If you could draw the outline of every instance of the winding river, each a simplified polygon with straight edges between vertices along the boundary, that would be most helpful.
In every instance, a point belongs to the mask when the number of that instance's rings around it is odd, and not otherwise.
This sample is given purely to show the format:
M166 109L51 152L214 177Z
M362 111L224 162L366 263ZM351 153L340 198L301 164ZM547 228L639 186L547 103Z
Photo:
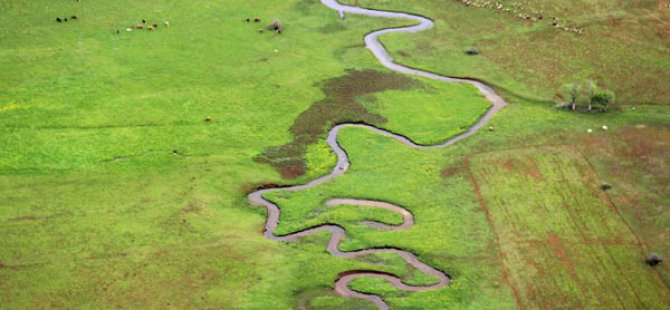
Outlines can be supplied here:
M407 138L372 126L357 124L342 124L334 127L328 132L327 143L337 156L337 163L331 173L304 184L289 187L265 189L250 193L247 198L251 204L266 207L268 212L264 235L268 239L287 242L295 241L302 237L324 231L332 232L326 250L333 255L346 258L353 258L374 253L392 253L401 257L411 266L438 279L437 283L427 286L414 286L405 284L397 276L373 271L353 271L342 274L335 282L335 291L343 297L359 298L371 301L380 309L389 309L388 304L379 296L357 292L350 288L349 284L352 280L363 277L373 277L385 280L399 290L408 291L420 291L437 289L447 286L451 280L446 274L420 261L416 255L400 249L386 248L373 248L347 252L339 251L339 245L346 235L345 229L337 225L327 224L283 236L275 235L281 212L277 205L262 196L267 193L285 191L292 192L304 190L318 186L344 174L348 169L350 164L346 151L337 143L337 136L341 129L348 127L364 128L394 139L411 148L420 149L428 149L445 148L476 133L500 110L508 104L488 86L475 80L454 78L440 75L396 64L377 38L382 35L392 33L412 33L432 28L434 23L427 18L406 13L381 11L343 5L334 0L321 0L322 4L338 12L342 18L347 14L356 14L384 18L415 20L415 25L406 27L383 29L372 32L365 36L365 44L383 66L397 72L452 83L468 83L473 85L493 104L484 115L465 132L442 143L428 146L418 145ZM347 205L382 208L400 214L404 222L397 226L374 222L363 222L374 229L390 230L404 230L415 224L412 214L403 207L384 202L358 199L336 198L326 202L327 206Z

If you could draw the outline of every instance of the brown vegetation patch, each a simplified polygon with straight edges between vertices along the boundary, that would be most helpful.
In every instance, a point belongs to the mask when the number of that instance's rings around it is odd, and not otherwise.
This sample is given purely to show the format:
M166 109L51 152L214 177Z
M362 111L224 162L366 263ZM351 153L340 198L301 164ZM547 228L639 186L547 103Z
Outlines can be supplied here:
M522 301L521 295L518 289L513 285L508 273L505 269L501 273L504 282L511 288L516 302L519 307L519 309L523 310L525 309L524 305Z
M531 177L536 180L543 180L544 178L537 164L531 157L527 156L524 157L525 169L526 175Z
M29 222L40 221L46 221L50 220L59 216L65 215L65 213L58 213L49 215L45 216L42 216L26 215L13 218L7 220L12 222L14 221L18 222L25 221Z
M670 150L670 130L659 130L640 128L625 128L617 132L617 133L623 144L616 148L615 153L620 156L631 158L635 158L662 155Z
M515 172L526 178L532 178L538 181L545 179L536 163L530 156L525 156L521 159L513 158L509 159L502 163L503 169L508 172Z
M418 82L412 79L399 74L385 73L372 70L348 70L346 75L322 81L316 85L324 92L325 98L312 104L308 109L299 115L290 129L293 139L290 143L265 149L262 155L254 159L258 162L271 164L279 171L284 178L289 179L297 177L304 174L306 170L306 163L304 157L307 145L315 143L319 137L324 135L328 127L338 123L353 122L366 123L376 125L381 125L386 121L382 116L368 112L356 99L362 96L381 91L395 89L409 89L417 86Z
M189 202L185 207L181 209L182 214L199 213L203 210L202 209L199 204L200 203L194 202Z
M463 173L464 171L464 164L463 162L459 162L455 164L442 170L441 175L446 178L458 175Z
M556 256L561 262L568 271L569 275L574 279L578 277L574 266L572 262L567 256L565 248L561 244L561 240L556 234L552 233L549 236L549 241L550 245Z
M670 23L665 20L661 19L654 19L653 18L652 23L656 28L658 37L662 39L667 42L670 42Z
M35 221L43 219L43 217L39 217L30 215L25 215L27 216L22 216L14 218L12 218L8 221Z

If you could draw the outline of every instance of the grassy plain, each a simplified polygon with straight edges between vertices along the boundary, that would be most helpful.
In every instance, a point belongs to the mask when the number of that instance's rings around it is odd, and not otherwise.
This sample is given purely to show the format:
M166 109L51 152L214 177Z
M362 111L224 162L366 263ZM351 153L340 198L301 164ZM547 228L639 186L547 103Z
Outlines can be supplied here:
M543 100L551 100L562 84L591 78L617 93L620 104L670 104L670 91L665 83L670 77L670 11L666 1L649 0L645 1L584 0L580 1L561 1L543 0L528 2L509 0L494 1L474 0L473 3L498 3L517 12L503 12L499 10L469 6L457 0L402 1L344 0L345 3L374 8L406 11L427 16L435 21L436 28L416 34L394 34L383 37L382 41L397 61L406 65L454 76L476 77L518 95ZM564 31L552 25L552 17L558 18L561 26L583 28L582 34ZM480 56L472 57L464 53L470 46L476 46L481 52ZM518 13L544 19L535 22L517 17Z
M533 309L550 307L662 308L669 299L665 266L653 269L644 264L645 255L652 247L663 254L668 243L650 238L651 243L638 239L639 231L628 226L640 219L629 218L631 209L612 203L609 194L598 189L602 182L614 181L602 175L605 169L616 170L616 167L593 168L606 163L591 154L619 158L620 154L591 141L606 140L614 145L626 143L623 133L638 129L641 138L656 131L662 134L670 131L664 124L669 120L662 107L643 107L602 115L579 115L518 100L492 121L495 132L483 132L448 149L433 151L415 151L389 139L358 129L348 129L341 133L341 142L351 157L352 167L346 175L318 188L299 193L276 193L267 197L279 204L284 212L278 233L288 233L323 223L337 223L347 228L349 238L342 244L344 249L353 250L371 246L394 246L408 249L450 274L454 278L453 286L437 292L403 293L378 280L359 280L354 283L356 289L382 295L396 309L429 308L441 305L466 309L507 309L515 306ZM413 211L417 226L403 232L376 232L358 223L373 219L395 224L400 220L391 214L348 207L331 208L322 204L329 199L339 197L377 199L396 203ZM668 227L657 214L662 207L656 202L657 207L640 216L656 223L656 228L646 230L661 236ZM624 182L616 180L614 187L625 186L648 192L659 184L654 178L644 185L634 183L639 177ZM663 140L651 143L658 152L667 151L668 144ZM664 178L663 170L646 171L650 177ZM405 280L411 283L429 283L415 280L406 276ZM599 128L605 124L609 126L608 132ZM596 129L593 134L586 133L588 128ZM632 166L629 173L640 169ZM628 146L618 151L634 149Z
M362 48L361 37L364 31L398 23L351 17L345 23L337 20L336 15L316 2L293 1L280 4L260 1L138 3L133 1L89 3L39 1L27 2L2 2L0 97L1 136L0 143L1 198L0 279L2 306L11 308L125 307L268 308L294 308L300 299L318 292L332 296L328 288L341 271L365 268L402 272L402 265L381 266L332 258L321 250L323 244L289 245L267 241L260 234L265 211L248 207L244 195L255 184L284 182L272 167L252 161L266 148L291 140L290 126L302 111L324 97L319 82L345 75L348 68L378 69L375 60ZM266 21L277 17L286 23L287 31L282 35L255 32L265 24L244 24L244 18L257 16ZM437 93L453 91L450 87L409 80L418 96L425 87ZM156 31L124 31L143 19L160 24ZM60 24L54 18L77 14L78 20ZM332 299L339 305L353 305L357 301ZM330 168L320 163L312 175ZM161 21L170 20L171 27L165 28Z
M337 275L348 270L372 269L396 274L412 284L428 283L432 280L405 266L396 256L378 256L357 260L337 259L324 251L327 235L311 237L303 242L286 244L265 240L261 233L266 211L248 206L244 195L257 185L299 183L329 171L335 159L322 140L330 124L364 119L424 143L434 143L458 132L488 106L470 86L453 86L394 75L381 69L362 45L362 35L372 29L400 24L347 15L345 22L315 1L231 1L222 3L199 1L73 3L44 1L2 2L0 95L0 305L7 308L191 308L218 309L369 308L367 303L339 298L331 290ZM351 156L352 169L343 177L307 192L272 195L284 212L279 230L282 234L329 221L344 225L350 234L343 248L350 250L370 246L395 246L408 249L454 278L452 285L441 290L418 293L399 292L376 280L355 282L357 290L381 294L396 309L452 307L462 309L509 309L520 303L532 309L553 302L566 305L644 306L667 300L667 289L642 262L646 249L667 253L666 189L661 186L668 176L658 159L668 154L668 110L662 106L642 106L600 115L573 114L513 98L513 104L492 120L495 132L484 131L446 150L413 151L391 140L360 129L344 129L340 141ZM417 225L404 232L379 232L357 223L374 218L391 223L399 219L383 211L345 206L329 209L321 203L331 197L381 199L405 206L414 213ZM468 63L458 47L439 62L527 94L550 94L512 79L499 67ZM548 178L536 184L548 198L565 204L545 203L539 191L530 196L524 168L507 172L499 163L525 155ZM296 147L267 162L305 165L303 173L286 180L275 167L258 162L282 144ZM284 35L255 32L261 25L242 23L244 18L258 16L266 20L278 18L287 23ZM172 23L168 30L123 32L143 18ZM600 181L611 181L615 187L611 194L622 218L613 210L606 193L593 194ZM585 236L621 241L626 244L571 244ZM408 58L435 62L435 71L446 73L424 50L408 51ZM357 112L333 114L327 105L345 102ZM362 72L385 80L362 85L352 78ZM487 12L463 10L474 21L491 19ZM78 14L80 20L57 25L55 16ZM641 142L648 148L643 161L630 154ZM550 226L532 206L552 209ZM343 87L341 93L354 90L359 96L341 98L328 86ZM533 292L514 296L518 288L545 289L556 295ZM563 173L577 181L564 187L556 184ZM517 210L514 202L531 198L536 203ZM388 39L410 47L414 39L400 37ZM539 270L551 269L551 283L538 276ZM425 3L412 3L409 11L422 13ZM506 221L503 211L518 212L514 222ZM520 235L511 225L529 226L529 232ZM575 278L561 257L573 259ZM451 40L451 35L431 32L424 35ZM309 133L308 143L294 143L302 133ZM662 279L670 283L667 266L661 266ZM644 282L629 291L624 281ZM482 66L498 70L500 77L483 71ZM585 234L572 228L593 225ZM606 124L612 129L585 133ZM604 292L607 298L593 301L592 296ZM634 275L616 273L622 269L636 270ZM572 207L584 217L570 218ZM536 273L526 273L528 263ZM626 224L640 237L641 245ZM589 287L582 295L574 290ZM623 163L627 172L616 170Z
M489 214L498 239L510 283L515 289L524 308L587 308L591 309L622 308L659 309L670 303L670 294L658 272L641 262L644 254L637 239L599 184L599 179L584 156L571 145L489 153L469 158L473 176L472 182L480 192L481 202Z

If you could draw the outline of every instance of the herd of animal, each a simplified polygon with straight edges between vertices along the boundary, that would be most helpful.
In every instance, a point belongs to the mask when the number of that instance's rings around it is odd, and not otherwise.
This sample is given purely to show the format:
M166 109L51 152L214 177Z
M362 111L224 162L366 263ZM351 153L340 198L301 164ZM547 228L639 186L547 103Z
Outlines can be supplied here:
M130 32L134 29L138 30L142 30L153 31L159 27L159 26L156 22L150 23L152 24L147 24L147 21L144 19L142 19L141 23L138 24L131 27L126 28L126 31ZM170 24L167 20L162 23L164 24L166 28L169 28ZM119 32L121 31L117 30L117 34L121 33Z
M142 19L140 23L131 27L126 28L126 31L130 32L134 29L141 30L153 31L159 27L159 26L156 22L149 24L148 25L146 19ZM69 19L66 17L60 18L62 17L56 17L56 21L59 23L68 22L68 20L76 20L79 18L75 15L71 15ZM167 20L162 23L164 24L166 28L169 28L170 24ZM116 33L118 34L121 32L117 28Z
M134 30L142 30L153 31L159 27L159 24L155 22L148 24L146 20L142 18L141 22L133 26L126 28L126 32L130 32ZM279 20L275 20L267 26L267 30L275 31L277 34L281 34L283 31L283 26ZM256 18L252 19L247 17L245 20L246 23L261 23L261 18ZM56 21L60 23L69 21L67 17L62 18L57 16ZM170 27L169 21L165 20L163 23L167 29ZM71 15L69 20L76 20L79 18L75 15ZM258 31L260 33L264 32L264 28L259 28ZM116 34L120 34L120 30L116 29Z
M66 17L62 18L58 17L56 17L56 21L59 23L66 22L68 21L68 18ZM71 17L70 15L70 20L77 20L78 17L76 15L72 15Z
M496 1L488 0L459 0L464 4L469 7L489 9L504 13L508 13L517 18L526 20L535 23L543 21L545 18L542 10L539 10L532 7L532 4L525 4L518 2L507 4ZM551 26L554 28L578 34L582 34L584 30L576 26L567 26L568 22L560 19L557 17L551 17Z
M271 31L275 31L277 34L281 34L284 30L283 26L279 20L275 20L267 26L267 29ZM259 18L254 18L253 21L255 23L261 23L261 19ZM245 21L247 23L251 23L253 19L249 18L246 18ZM259 28L257 31L261 33L265 32L263 28Z

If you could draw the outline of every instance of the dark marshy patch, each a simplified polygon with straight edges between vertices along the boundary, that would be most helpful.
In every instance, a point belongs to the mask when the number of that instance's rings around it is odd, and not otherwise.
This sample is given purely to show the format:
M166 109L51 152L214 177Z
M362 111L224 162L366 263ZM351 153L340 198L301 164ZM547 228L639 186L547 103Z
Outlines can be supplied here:
M333 22L326 24L318 29L319 32L328 34L330 33L334 33L342 31L347 30L346 24L345 23L337 22Z
M288 144L270 147L264 150L263 154L255 158L256 162L272 164L286 179L295 178L304 174L306 170L305 153L307 145L317 142L318 138L326 134L329 127L335 124L348 122L365 123L376 125L381 125L386 121L382 116L368 112L356 99L366 95L387 90L400 90L413 88L419 85L417 81L399 74L391 73L384 73L372 70L348 70L346 75L319 82L315 86L320 88L325 94L325 98L314 103L296 119L290 129L294 139Z

